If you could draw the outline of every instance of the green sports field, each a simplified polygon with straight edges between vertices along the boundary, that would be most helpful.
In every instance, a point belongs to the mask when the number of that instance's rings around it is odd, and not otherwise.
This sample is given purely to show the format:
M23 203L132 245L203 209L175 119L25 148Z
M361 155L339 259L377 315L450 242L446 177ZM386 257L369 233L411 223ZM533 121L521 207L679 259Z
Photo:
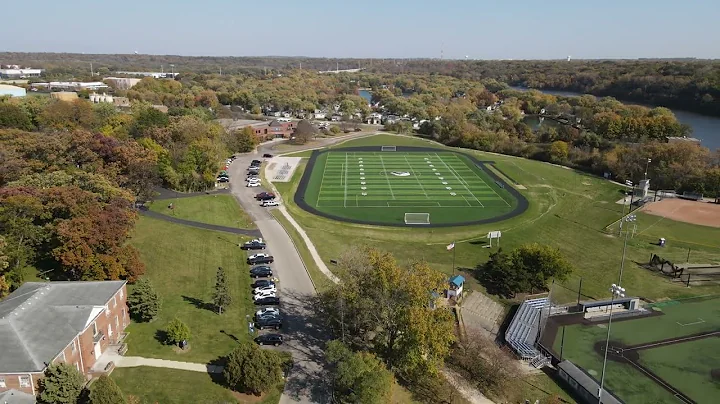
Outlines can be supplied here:
M344 151L340 149L323 153L317 156L304 195L304 201L311 208L339 219L378 224L405 225L405 213L427 213L431 224L451 225L491 219L512 213L518 205L518 200L506 189L509 185L497 181L463 154L450 152L372 152Z
M720 297L709 297L665 302L648 306L652 310L661 311L664 315L617 321L613 321L611 328L610 346L621 344L625 347L625 352L632 350L638 354L637 363L655 375L650 375L631 363L608 360L605 383L619 398L629 403L680 403L684 402L660 386L666 383L699 404L715 403L720 395L720 382L710 374L720 371L720 308ZM607 323L593 325L579 324L564 326L564 333L558 329L553 346L553 350L582 368L599 381L602 370L603 356L594 348L597 343L604 342L607 336ZM705 337L696 339L702 333Z

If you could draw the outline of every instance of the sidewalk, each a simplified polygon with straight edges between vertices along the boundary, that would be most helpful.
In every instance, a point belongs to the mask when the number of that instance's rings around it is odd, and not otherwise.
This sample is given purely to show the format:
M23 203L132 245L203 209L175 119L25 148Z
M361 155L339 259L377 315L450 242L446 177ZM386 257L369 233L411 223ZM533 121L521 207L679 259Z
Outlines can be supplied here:
M126 357L118 355L113 361L116 367L136 367L143 366L165 368L208 373L222 373L223 367L214 365L210 365L199 363L183 362L160 359L139 357Z

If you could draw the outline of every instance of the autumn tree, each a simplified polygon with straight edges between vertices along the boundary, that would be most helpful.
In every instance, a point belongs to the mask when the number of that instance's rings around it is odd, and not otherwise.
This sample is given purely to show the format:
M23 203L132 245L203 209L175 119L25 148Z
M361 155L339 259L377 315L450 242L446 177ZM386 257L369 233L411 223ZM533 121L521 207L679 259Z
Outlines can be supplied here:
M101 375L98 379L94 381L90 387L89 400L89 404L126 404L127 402L124 397L122 392L113 379L106 375Z
M9 267L8 256L4 255L6 245L4 237L0 236L0 299L6 296L9 292L10 288L8 283L5 278L5 270Z
M96 123L96 117L91 103L81 99L71 101L66 101L58 100L51 103L39 114L38 119L41 126L48 129L70 131L83 128L88 129L93 128Z
M391 254L372 249L346 252L339 266L342 282L319 296L318 310L335 336L342 340L354 349L374 352L392 368L408 374L436 374L454 339L452 315L447 309L433 307L433 291L440 291L445 287L446 277L441 273L431 269L426 263L417 262L407 266L400 266Z
M159 314L160 304L160 299L152 284L148 279L140 278L133 288L131 292L128 296L127 303L131 314L136 320L144 322L152 321Z
M382 404L389 401L393 380L392 374L379 359L369 352L352 352L348 347L338 340L328 342L325 355L332 368L330 372L332 382L334 403Z
M166 336L166 343L175 345L179 344L183 341L187 341L190 337L190 330L188 326L183 322L177 318L175 318L168 324L165 330Z
M534 243L524 245L517 248L509 253L505 253L502 249L492 254L489 261L477 267L477 276L491 293L510 298L514 297L516 293L546 290L548 281L553 278L559 281L565 280L573 270L572 266L561 253L559 249Z
M216 283L214 288L212 297L214 306L217 308L219 314L221 314L225 308L231 304L232 300L229 290L228 282L225 270L221 267L218 267L216 278Z
M235 391L257 395L274 388L282 381L283 375L283 367L284 361L281 355L275 351L260 349L257 345L250 342L241 342L238 347L229 354L222 374L226 384L229 388Z
M27 112L20 107L10 102L0 102L0 128L12 128L26 130L33 130L33 124Z
M318 130L313 124L306 120L302 120L298 122L294 135L296 143L300 144L304 144L308 142L314 138L317 134Z
M566 161L568 157L569 151L568 143L559 140L552 143L549 152L551 161L558 163L561 163Z
M44 373L44 377L39 381L40 393L38 396L38 401L43 404L77 404L86 381L83 375L74 366L65 363L49 364Z
M245 127L241 129L233 131L225 135L225 143L231 152L244 153L254 150L259 142L258 138L255 134L251 127Z

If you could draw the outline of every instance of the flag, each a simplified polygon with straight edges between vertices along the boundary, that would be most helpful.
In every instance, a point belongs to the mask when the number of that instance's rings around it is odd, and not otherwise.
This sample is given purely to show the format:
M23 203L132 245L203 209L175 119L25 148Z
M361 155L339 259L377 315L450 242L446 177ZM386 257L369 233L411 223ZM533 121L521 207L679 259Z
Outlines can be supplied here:
M455 244L453 241L451 244L447 245L447 247L446 247L448 251L452 250L453 248L454 250Z

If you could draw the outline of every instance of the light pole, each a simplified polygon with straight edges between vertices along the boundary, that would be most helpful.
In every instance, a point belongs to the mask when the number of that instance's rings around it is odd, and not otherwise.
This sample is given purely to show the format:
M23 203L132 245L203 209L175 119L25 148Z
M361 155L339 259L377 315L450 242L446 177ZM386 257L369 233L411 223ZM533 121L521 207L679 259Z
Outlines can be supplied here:
M171 74L174 79L174 64L170 64L171 70Z
M598 394L598 402L602 404L602 396L604 385L609 344L609 340L611 331L612 317L614 301L616 297L625 297L625 289L620 286L621 285L624 269L624 264L628 241L629 232L626 232L623 248L619 275L617 284L612 284L610 290L612 295L611 298L608 324L607 329L606 342L600 386ZM636 215L632 214L627 217L622 219L622 221L633 222L636 220Z
M644 179L647 180L647 175L649 164L652 160L649 158L648 157L646 164L645 172L644 175Z
M619 225L619 234L617 235L621 236L622 234L623 221L625 218L625 202L627 199L627 191L626 189L625 194L623 201L621 219ZM628 187L633 187L633 182L629 180L625 180L625 186ZM631 205L630 203L629 212L631 211ZM632 196L631 198L631 204L632 202Z

